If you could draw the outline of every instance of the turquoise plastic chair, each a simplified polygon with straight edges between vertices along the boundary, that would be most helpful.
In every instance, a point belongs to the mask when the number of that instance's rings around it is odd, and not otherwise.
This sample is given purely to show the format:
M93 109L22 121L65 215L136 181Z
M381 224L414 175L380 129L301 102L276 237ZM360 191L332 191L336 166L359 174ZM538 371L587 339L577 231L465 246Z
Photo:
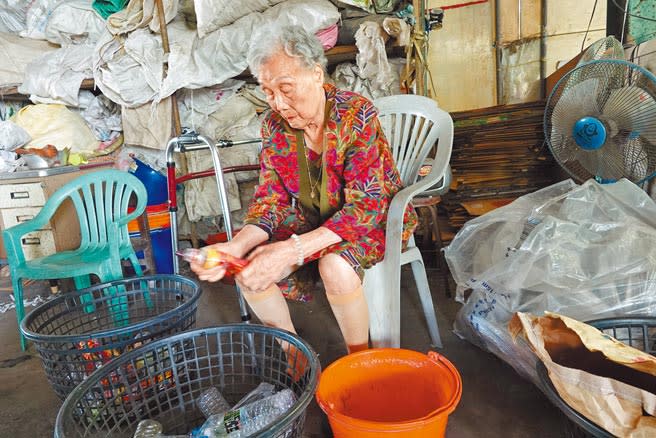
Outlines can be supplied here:
M64 185L49 198L38 215L31 220L4 230L3 234L15 298L17 319L19 326L24 316L22 279L44 279L73 278L77 289L82 289L90 286L90 275L95 274L102 283L123 278L121 259L129 259L137 275L142 276L142 270L132 246L127 228L127 223L143 214L147 201L146 189L141 181L127 172L111 169L86 174ZM63 202L68 199L73 203L79 220L81 239L79 248L26 261L20 240L26 234L45 227ZM85 301L90 303L85 309L90 312L94 311L93 297L87 296ZM136 198L136 207L128 213L128 205L133 194ZM26 339L21 335L21 349L26 350ZM112 303L126 309L126 303ZM116 323L122 326L121 319L125 322L124 314Z

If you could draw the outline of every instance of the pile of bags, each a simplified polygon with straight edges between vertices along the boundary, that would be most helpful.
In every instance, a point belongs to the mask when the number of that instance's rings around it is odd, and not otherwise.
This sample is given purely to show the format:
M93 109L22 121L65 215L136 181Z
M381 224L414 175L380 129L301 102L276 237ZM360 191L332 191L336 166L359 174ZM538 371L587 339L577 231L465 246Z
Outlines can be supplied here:
M517 199L512 203L467 222L444 253L457 285L457 299L464 304L457 315L454 328L459 336L497 355L526 377L536 382L535 356L525 344L512 342L508 329L508 323L517 311L539 315L551 311L582 321L609 317L656 316L656 204L644 191L627 180L621 180L612 184L598 184L593 179L581 185L567 180Z

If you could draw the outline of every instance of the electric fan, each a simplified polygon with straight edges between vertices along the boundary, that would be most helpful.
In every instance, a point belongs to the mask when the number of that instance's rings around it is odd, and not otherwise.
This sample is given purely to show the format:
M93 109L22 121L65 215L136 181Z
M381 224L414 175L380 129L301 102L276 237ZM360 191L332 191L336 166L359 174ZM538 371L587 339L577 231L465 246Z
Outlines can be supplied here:
M577 66L594 60L609 59L625 60L625 54L621 42L612 36L609 36L593 42L583 53L577 64Z
M578 66L569 72L557 83L547 101L544 118L544 130L547 143L557 162L579 183L593 177L599 182L614 182L624 177L640 185L654 176L656 169L656 77L644 68L626 61L605 59L589 62Z

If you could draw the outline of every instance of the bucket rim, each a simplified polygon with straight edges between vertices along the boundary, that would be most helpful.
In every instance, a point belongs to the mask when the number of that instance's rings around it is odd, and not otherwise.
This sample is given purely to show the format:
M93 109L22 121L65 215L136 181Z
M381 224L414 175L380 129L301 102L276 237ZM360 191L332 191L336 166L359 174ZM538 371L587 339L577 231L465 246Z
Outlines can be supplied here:
M462 396L462 379L460 374L453 364L444 356L438 353L431 351L426 354L413 350L397 348L376 348L365 350L347 355L335 361L322 371L317 386L315 397L319 406L330 418L346 424L355 425L362 430L378 431L379 429L372 430L367 427L373 424L397 431L403 431L430 422L436 417L444 414L449 415L454 411ZM322 380L331 370L343 364L342 359L348 358L352 359L363 356L387 353L400 353L412 356L431 362L437 366L445 366L455 381L456 386L450 399L442 406L432 411L425 416L410 420L389 422L366 420L346 415L337 411L320 398Z

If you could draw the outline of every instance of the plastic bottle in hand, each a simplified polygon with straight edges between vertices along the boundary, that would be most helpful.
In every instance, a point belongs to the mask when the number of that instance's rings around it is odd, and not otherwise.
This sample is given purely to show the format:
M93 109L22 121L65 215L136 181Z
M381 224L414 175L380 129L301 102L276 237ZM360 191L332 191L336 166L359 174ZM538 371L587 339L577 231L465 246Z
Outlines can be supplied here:
M212 386L201 393L197 401L197 405L205 417L208 418L213 415L225 413L230 410L230 406L221 393L216 387Z
M226 264L226 274L229 276L233 276L237 274L248 264L247 260L235 257L229 254L217 250L211 247L205 247L200 249L188 248L181 251L177 251L176 254L189 262L193 262L201 265L206 269L208 269L222 264Z
M294 393L289 389L285 389L270 396L243 406L239 409L212 416L202 425L199 436L207 436L208 438L229 437L247 437L263 429L272 423L292 407L296 399Z

